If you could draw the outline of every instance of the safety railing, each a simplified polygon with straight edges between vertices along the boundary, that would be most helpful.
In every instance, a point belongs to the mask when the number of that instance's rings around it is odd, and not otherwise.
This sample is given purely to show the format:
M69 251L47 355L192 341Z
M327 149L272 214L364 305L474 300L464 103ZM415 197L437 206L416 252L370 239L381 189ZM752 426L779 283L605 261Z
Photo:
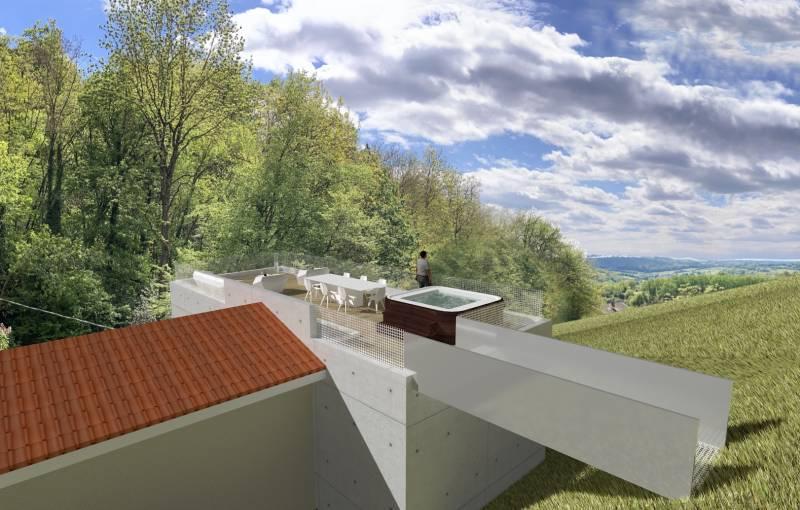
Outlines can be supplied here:
M375 360L392 366L401 368L405 367L405 355L403 331L397 328L349 314L329 309L323 306L313 305L315 320L318 327L317 337L323 341L339 345Z

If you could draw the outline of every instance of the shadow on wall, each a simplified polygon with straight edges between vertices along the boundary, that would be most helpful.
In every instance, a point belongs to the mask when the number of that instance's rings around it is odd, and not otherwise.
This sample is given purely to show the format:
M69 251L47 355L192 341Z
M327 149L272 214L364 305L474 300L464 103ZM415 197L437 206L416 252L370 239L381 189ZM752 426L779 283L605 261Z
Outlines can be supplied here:
M329 381L315 384L315 449L316 473L319 482L318 508L368 508L395 509L399 507L358 427L356 420L352 415L340 392Z

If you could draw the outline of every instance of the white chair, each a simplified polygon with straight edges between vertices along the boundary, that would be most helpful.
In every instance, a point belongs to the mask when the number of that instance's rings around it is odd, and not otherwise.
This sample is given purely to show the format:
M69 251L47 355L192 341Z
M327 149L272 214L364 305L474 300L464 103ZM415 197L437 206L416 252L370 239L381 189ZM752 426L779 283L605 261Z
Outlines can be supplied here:
M387 286L387 279L383 278L380 278L376 281L380 284L385 286L386 284Z
M343 275L345 278L350 278L350 276L351 276L349 272L344 272Z
M383 306L385 311L384 301L386 293L386 288L387 287L383 286L376 289L368 295L369 299L367 305L371 310L372 308L371 304L375 304L375 312L378 313L379 311L379 306Z
M330 302L330 299L327 299L330 297L331 291L327 284L321 283L319 285L320 290L322 293L322 299L319 300L319 306L322 306L322 303L325 303L326 308Z
M302 279L308 276L313 276L327 274L329 273L329 269L326 267L317 267L319 268L308 269L304 269L298 270L296 274L298 286L300 283L301 285Z
M356 307L356 296L352 295L348 295L346 289L343 287L339 287L337 291L330 294L338 304L337 311L341 310L342 305L345 309L345 313L347 313L348 304L352 307Z
M313 298L316 291L321 291L321 284L316 284L307 279L303 278L303 283L306 290L306 296L303 298L313 302Z
M360 278L360 280L364 281L368 281L368 277L366 275L362 275Z
M298 285L303 284L303 282L308 272L308 270L304 269L300 269L295 274L297 282Z

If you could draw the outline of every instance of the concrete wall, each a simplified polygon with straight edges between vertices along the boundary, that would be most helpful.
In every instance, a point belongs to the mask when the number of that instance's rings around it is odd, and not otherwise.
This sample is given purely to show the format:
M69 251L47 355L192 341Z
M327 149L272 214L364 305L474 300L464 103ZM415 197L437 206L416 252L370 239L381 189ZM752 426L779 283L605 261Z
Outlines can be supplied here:
M530 334L522 333L459 317L457 321L457 347L486 355L633 400L699 419L699 440L718 448L724 448L732 387L732 381L662 364Z
M298 509L315 509L313 465L312 391L317 384L303 387L210 419L70 466L0 490L0 509L17 510L137 510Z
M412 386L408 399L409 419L407 431L407 459L408 509L478 509L487 504L544 460L545 450L542 446L415 391Z
M365 509L382 508L406 509L406 487L406 395L408 382L411 372L383 365L366 357L320 340L313 340L312 349L326 365L330 378L327 384L320 384L315 395L316 457L317 476L321 479L319 508L358 508ZM342 506L341 501L347 501L350 506Z
M298 299L265 289L261 287L226 278L219 277L224 286L219 296L204 291L204 287L196 284L193 279L178 280L171 282L171 293L172 313L173 317L205 312L218 309L252 303L262 302L274 313L304 342L308 344L312 335L312 328L316 327L313 320L311 304Z
M204 292L200 287L195 284L193 279L185 279L170 282L172 312L171 317L177 317L216 310L226 307L224 299L220 299Z
M525 360L518 356L515 363L496 358L489 344L475 351L459 348L462 333L459 329L456 346L449 346L413 335L406 336L406 364L415 370L420 390L448 404L645 488L667 497L680 498L688 496L691 488L699 423L698 419L545 373L521 364ZM534 340L534 335L520 334ZM595 367L595 372L605 368Z
M321 509L477 509L488 503L544 459L544 447L449 406L418 392L414 371L390 367L335 344L319 339L310 305L299 300L225 278L225 302L216 307L221 307L261 301L277 314L326 364L330 379L314 386L314 465L317 507ZM196 297L183 295L184 287L192 291L191 284L178 284L179 293L173 295L173 311L192 310L207 303L195 304Z
M337 346L314 339L312 347L327 366L331 379L318 385L315 394L316 466L319 508L350 509L396 508L413 510L464 509L481 508L544 460L544 447L418 392L413 372L386 366Z

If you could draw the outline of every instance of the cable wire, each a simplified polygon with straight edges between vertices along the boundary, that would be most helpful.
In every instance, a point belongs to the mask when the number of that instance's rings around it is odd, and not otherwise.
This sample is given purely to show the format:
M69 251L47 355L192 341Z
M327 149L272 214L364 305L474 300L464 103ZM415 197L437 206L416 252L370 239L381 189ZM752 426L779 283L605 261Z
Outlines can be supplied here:
M105 329L114 329L113 327L95 323L74 317L64 315L54 312L27 305L3 298L0 298L0 302L1 301L5 302L28 309L52 315L62 318L75 321L86 324Z

